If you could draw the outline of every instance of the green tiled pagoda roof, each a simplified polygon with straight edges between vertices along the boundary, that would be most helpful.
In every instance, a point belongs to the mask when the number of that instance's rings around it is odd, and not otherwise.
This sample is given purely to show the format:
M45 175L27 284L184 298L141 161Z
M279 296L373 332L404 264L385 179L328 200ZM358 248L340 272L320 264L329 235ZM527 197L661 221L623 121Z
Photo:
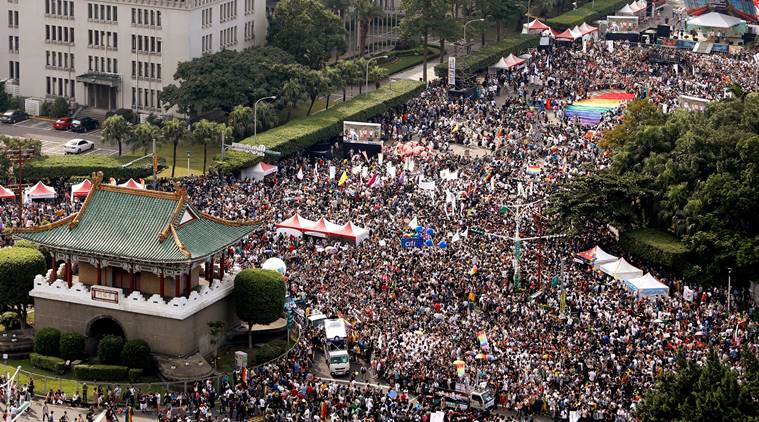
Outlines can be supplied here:
M170 193L124 188L95 184L78 215L74 215L54 224L27 229L20 229L15 232L16 236L50 248L66 251L152 263L184 263L201 260L238 241L258 227L257 223L243 223L221 220L198 212L189 205L184 193ZM185 212L191 213L195 218L180 225Z

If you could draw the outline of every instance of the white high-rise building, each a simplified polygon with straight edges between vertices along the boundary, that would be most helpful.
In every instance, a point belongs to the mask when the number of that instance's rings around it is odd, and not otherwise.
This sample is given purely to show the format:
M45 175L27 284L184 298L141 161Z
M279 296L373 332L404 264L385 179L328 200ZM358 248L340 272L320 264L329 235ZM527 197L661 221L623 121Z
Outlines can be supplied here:
M160 91L172 82L178 63L225 49L240 49L264 44L267 30L266 0L1 0L0 8L5 10L0 19L8 19L0 25L0 39L8 41L8 49L0 48L0 79L6 79L6 90L19 96L46 99L63 97L81 106L105 110L121 108L133 109L142 113L161 112Z

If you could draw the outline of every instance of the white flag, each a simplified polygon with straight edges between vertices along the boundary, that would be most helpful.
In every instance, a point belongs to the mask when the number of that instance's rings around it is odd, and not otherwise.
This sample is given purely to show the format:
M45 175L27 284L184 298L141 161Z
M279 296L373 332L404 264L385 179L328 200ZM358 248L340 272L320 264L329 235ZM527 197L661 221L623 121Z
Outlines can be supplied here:
M457 242L461 240L461 237L458 232L455 234L454 234L452 239L451 240L452 243Z
M418 222L417 217L413 217L409 224L408 224L411 229L415 229L419 226Z
M317 182L318 180L318 163L319 162L315 163L314 172L313 174L314 178L314 182Z
M395 166L393 166L389 161L387 164L387 170L388 176L392 179L394 179L395 178L397 173L395 172L397 171Z
M368 176L368 170L367 166L362 166L361 169L361 177L363 178L367 178Z
M336 175L336 167L334 166L330 166L329 169L329 176L330 180L334 180Z
M383 154L381 153L379 153L377 157L378 159L378 165L380 165L381 166L383 162Z
M302 181L304 177L304 175L302 167L300 167L298 172L297 174L297 178Z
M461 232L461 237L468 237L468 227L462 234Z

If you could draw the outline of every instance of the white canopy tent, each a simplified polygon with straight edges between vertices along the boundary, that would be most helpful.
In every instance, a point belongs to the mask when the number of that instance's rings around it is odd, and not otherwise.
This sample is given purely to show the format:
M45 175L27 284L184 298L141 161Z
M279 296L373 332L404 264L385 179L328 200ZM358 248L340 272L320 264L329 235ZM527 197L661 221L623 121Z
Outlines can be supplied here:
M618 14L616 15L627 16L633 16L636 14L636 10L634 10L630 5L626 5L616 13Z
M506 63L504 58L502 56L499 61L489 67L490 69L501 70L505 70L509 69L509 67Z
M645 298L663 296L668 296L669 292L669 287L660 282L648 272L644 276L626 280L627 288L636 294L640 298Z
M609 263L617 261L618 257L612 255L606 252L599 247L601 246L595 246L595 254L593 262L594 266L600 266Z
M643 271L629 264L624 258L620 258L619 260L602 265L599 267L601 271L619 280L627 280L644 276L643 275Z

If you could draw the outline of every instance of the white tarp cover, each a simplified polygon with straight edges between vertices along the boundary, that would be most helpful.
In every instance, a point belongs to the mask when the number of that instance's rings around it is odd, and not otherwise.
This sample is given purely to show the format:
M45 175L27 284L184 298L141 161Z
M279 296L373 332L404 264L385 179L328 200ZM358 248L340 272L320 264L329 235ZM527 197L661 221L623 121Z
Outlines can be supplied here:
M273 165L263 162L258 162L255 166L244 169L241 172L241 176L243 179L247 178L259 181L263 180L266 176L277 173L278 169L277 165Z
M606 252L599 247L601 246L595 246L595 254L594 265L599 266L608 263L617 261L618 257L612 255Z
M26 188L24 194L25 198L30 200L43 199L55 199L57 196L55 189L39 181L33 186Z
M501 56L500 60L491 66L489 67L492 69L509 69L509 67L506 63L504 58L502 57Z
M687 25L691 26L691 25L708 27L723 28L731 28L742 23L742 20L734 17L714 12L711 12L706 14L692 18L687 21Z
M643 271L629 264L624 258L620 258L619 260L599 266L601 271L619 280L627 280L643 276Z
M627 288L636 293L639 298L647 297L668 296L669 290L668 286L665 285L657 280L650 273L646 273L644 276L626 280Z

